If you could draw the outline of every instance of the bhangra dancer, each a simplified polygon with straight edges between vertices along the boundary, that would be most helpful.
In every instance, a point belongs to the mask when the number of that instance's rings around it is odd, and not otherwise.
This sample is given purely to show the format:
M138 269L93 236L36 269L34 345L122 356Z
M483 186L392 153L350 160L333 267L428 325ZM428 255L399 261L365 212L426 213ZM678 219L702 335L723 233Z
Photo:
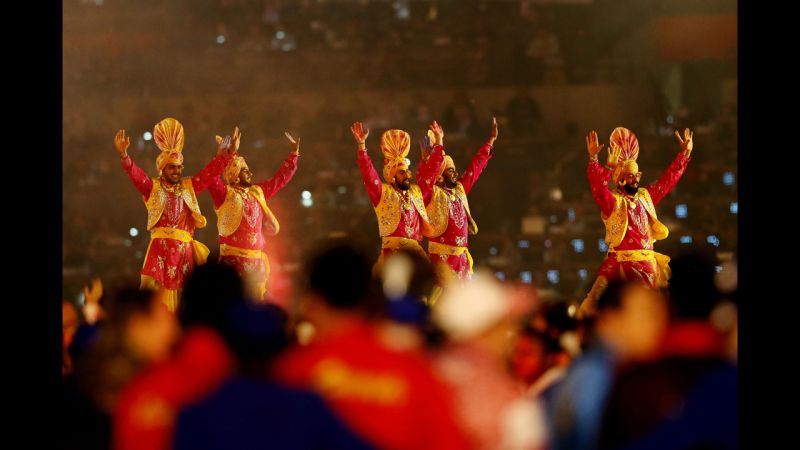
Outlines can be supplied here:
M220 261L234 267L241 276L248 295L255 300L266 300L270 270L269 260L265 251L266 247L263 229L270 236L277 234L280 228L278 220L267 205L267 201L289 183L297 169L300 144L288 133L284 133L292 146L292 150L284 162L272 178L258 183L252 183L252 174L244 158L238 154L238 139L236 147L237 155L230 162L224 172L225 184L218 176L209 187L216 213L220 247ZM223 138L217 135L217 143L222 142Z
M624 127L616 127L611 135L606 168L598 162L598 153L604 145L599 145L596 131L591 131L586 139L589 156L588 174L592 195L601 210L601 216L606 229L605 241L608 246L608 254L598 271L598 276L581 307L583 314L593 314L598 297L612 279L638 280L650 287L658 289L666 287L670 276L669 257L654 251L654 242L668 237L668 228L657 219L655 207L675 186L687 167L693 147L693 134L687 127L683 137L676 131L681 149L664 174L652 185L645 187L638 186L642 175L636 161L639 154L639 143L634 133ZM608 186L611 180L617 185L613 190Z
M156 161L159 177L151 178L136 164L127 152L131 140L122 129L117 132L114 143L122 162L122 167L142 196L148 213L147 228L151 236L141 272L141 287L156 290L164 288L164 302L173 313L177 309L180 293L188 275L196 264L203 264L210 252L205 245L193 239L194 229L206 227L207 220L201 213L197 199L197 194L208 187L222 172L234 156L235 149L232 141L238 141L238 129L234 133L233 139L229 136L219 142L216 157L194 177L182 177L183 163L184 128L175 118L166 118L155 125L153 135L156 144L161 151Z
M430 234L431 228L419 186L412 183L412 173L409 168L410 162L407 158L410 148L410 135L402 130L394 129L385 131L381 138L381 148L384 158L383 176L385 183L381 181L367 153L365 142L369 134L369 130L363 127L361 122L357 122L350 128L358 144L358 163L366 189L374 208L378 222L379 234L382 240L381 253L373 269L379 273L385 258L402 248L426 255L420 244L422 237Z
M431 125L429 134L423 141L429 141L433 135L432 149L428 155L423 154L424 162L420 168L418 180L432 229L428 245L429 256L436 269L440 288L456 280L465 281L471 279L473 271L473 261L468 249L468 234L477 234L478 228L471 214L467 196L477 181L493 155L493 145L498 135L497 122L493 119L491 136L478 150L463 173L460 177L451 156L445 154L443 144L444 131L436 121ZM438 296L438 289L432 298L433 302ZM425 142L420 144L424 147L430 142Z

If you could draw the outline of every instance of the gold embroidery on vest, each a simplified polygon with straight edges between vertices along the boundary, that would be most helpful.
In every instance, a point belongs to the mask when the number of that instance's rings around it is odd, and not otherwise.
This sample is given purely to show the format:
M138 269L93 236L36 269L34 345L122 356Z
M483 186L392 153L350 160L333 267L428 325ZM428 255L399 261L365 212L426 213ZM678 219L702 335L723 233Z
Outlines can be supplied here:
M433 196L428 206L427 210L431 225L433 228L432 237L437 237L443 235L447 228L449 217L453 217L451 206L457 198L466 212L467 219L469 222L469 232L472 234L477 234L478 228L471 215L467 198L463 185L459 182L452 193L445 189L438 186L434 186ZM458 228L462 227L457 223Z
M401 209L403 202L400 194L390 185L383 183L382 188L381 198L378 205L374 207L378 222L380 236L389 236L396 230L400 220ZM410 201L425 224L430 223L424 205L420 189L417 185L412 185L408 192ZM426 225L420 224L424 227Z
M647 224L643 224L637 223L637 227L646 226L646 234L651 241L662 240L668 236L668 230L666 226L658 220L652 200L646 188L640 188L632 200L628 199L625 195L618 192L612 192L615 200L615 204L614 209L608 217L601 216L606 228L606 235L605 240L609 247L609 249L613 249L621 244L627 231L628 221L628 208L632 202L635 206L641 204L647 213Z
M145 203L148 213L148 222L147 229L151 230L159 220L164 212L168 194L167 191L169 189L162 186L159 178L152 179L153 186L149 198ZM184 177L178 186L169 190L179 196L189 208L193 218L196 228L201 228L205 227L207 222L205 218L201 213L199 207L190 177Z
M225 237L232 235L239 227L243 215L244 203L244 198L251 194L260 206L264 215L262 223L270 226L276 230L272 234L276 234L279 230L279 223L276 218L267 205L263 191L260 186L252 186L239 192L236 188L228 186L226 197L222 205L216 211L218 218L217 224L219 235Z

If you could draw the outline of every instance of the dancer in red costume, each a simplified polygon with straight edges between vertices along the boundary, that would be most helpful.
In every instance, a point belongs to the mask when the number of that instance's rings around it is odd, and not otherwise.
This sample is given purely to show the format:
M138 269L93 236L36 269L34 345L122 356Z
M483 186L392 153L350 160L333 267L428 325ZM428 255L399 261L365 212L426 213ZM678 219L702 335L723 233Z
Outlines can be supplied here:
M654 242L668 237L668 228L657 219L655 207L675 186L687 167L693 147L693 134L687 127L683 137L676 131L681 150L663 175L653 184L647 187L639 187L641 175L636 161L639 154L638 140L632 131L618 126L611 134L607 168L600 164L597 156L603 145L599 145L596 131L591 131L586 139L589 156L588 174L592 195L601 210L601 216L606 229L605 241L608 246L608 256L599 268L597 278L581 307L583 314L592 314L598 298L611 279L638 280L652 288L666 288L670 273L668 264L669 257L654 251ZM610 180L616 183L616 189L609 188Z
M209 187L218 219L217 225L220 245L220 261L234 267L242 278L246 288L247 295L256 300L264 300L267 292L270 269L269 260L265 252L266 244L264 237L263 226L269 236L277 234L280 228L279 223L266 202L287 185L296 172L299 154L299 137L296 141L287 131L286 136L292 145L292 149L285 161L272 178L258 183L252 183L252 175L244 158L238 155L233 158L224 172L225 185L218 176ZM221 137L217 136L217 143L222 141Z
M473 261L468 249L468 234L476 234L478 229L470 211L467 196L485 168L493 155L493 145L498 135L497 121L493 119L491 136L478 150L460 178L452 158L444 153L443 141L444 133L440 125L435 121L430 128L434 139L433 148L430 155L423 155L424 161L419 171L419 179L420 187L432 228L432 234L429 238L428 250L430 259L436 268L440 287L454 280L469 280L473 272Z
M154 139L161 152L156 161L159 177L149 178L145 172L137 166L127 152L131 140L122 129L117 132L114 143L122 162L122 167L141 194L148 212L147 230L152 234L141 272L141 288L165 289L164 302L173 313L177 308L179 297L187 276L193 269L195 265L204 263L210 251L205 245L193 239L194 229L206 227L206 218L201 214L196 195L208 187L222 172L235 155L234 142L238 142L238 130L234 131L234 136L220 140L216 157L194 177L182 177L184 133L183 127L176 119L166 118L154 126Z
M406 157L410 149L410 137L407 132L395 129L384 132L381 139L381 149L384 156L383 174L385 182L382 183L367 153L365 143L370 131L363 127L361 122L357 122L350 128L358 144L358 163L366 189L374 208L378 221L379 231L382 241L382 250L374 269L378 274L385 258L400 249L405 249L426 255L420 244L423 237L429 235L431 229L419 186L412 183L412 174L409 168L410 162Z

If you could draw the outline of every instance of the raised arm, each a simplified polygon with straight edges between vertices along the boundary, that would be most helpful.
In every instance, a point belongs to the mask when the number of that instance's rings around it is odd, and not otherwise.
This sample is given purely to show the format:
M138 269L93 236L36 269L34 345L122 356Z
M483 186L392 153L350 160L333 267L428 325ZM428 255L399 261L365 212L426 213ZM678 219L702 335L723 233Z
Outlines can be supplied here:
M600 208L603 216L609 216L615 207L615 200L608 186L611 176L611 171L600 164L597 155L604 145L599 145L596 131L591 131L586 138L587 149L589 154L589 161L587 173L590 185L592 196ZM617 156L609 150L609 162Z
M127 150L130 144L130 137L125 135L125 129L120 129L115 136L114 145L121 159L122 168L131 180L136 188L144 198L147 201L152 190L152 181L141 168L137 166L130 156L128 155Z
M434 136L434 141L432 142L427 134L420 142L422 148L423 156L418 170L417 181L420 187L424 202L426 205L430 202L434 186L437 180L444 156L443 138L444 134L440 125L435 121L429 126Z
M217 155L202 170L192 177L192 186L196 193L200 193L211 185L215 179L218 179L235 155L239 145L240 134L237 126L234 131L233 138L229 137L216 141L218 142Z
M358 144L358 153L357 160L362 176L365 187L373 205L377 206L380 201L382 190L382 183L367 153L365 142L369 132L368 128L364 128L361 122L355 122L351 128L351 130Z
M678 131L674 131L681 145L681 150L661 177L654 183L647 188L654 204L658 204L675 186L685 171L687 167L693 147L693 134L687 127L684 132L684 139L682 139Z
M420 171L423 167L432 153L434 144L430 137L427 134L418 140L418 143L420 147L421 155L420 162L417 168L417 172L415 174L415 179L420 180Z
M296 172L299 155L300 143L300 138L295 139L286 131L285 135L292 145L292 150L276 173L269 179L263 182L257 184L261 187L267 200L276 194L290 182Z
M490 137L484 145L479 148L459 180L464 187L465 193L469 193L476 182L487 165L489 160L493 155L493 145L498 136L498 129L496 120L493 116L492 127L492 132Z

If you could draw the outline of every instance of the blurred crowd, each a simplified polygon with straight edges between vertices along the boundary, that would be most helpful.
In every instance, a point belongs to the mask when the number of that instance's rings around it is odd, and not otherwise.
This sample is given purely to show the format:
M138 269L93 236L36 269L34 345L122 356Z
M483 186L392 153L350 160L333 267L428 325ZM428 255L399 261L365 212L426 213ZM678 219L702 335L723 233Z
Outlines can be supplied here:
M425 257L401 252L385 263L383 273L372 275L372 262L361 246L342 240L326 240L305 256L297 282L303 289L285 308L280 301L256 302L247 298L235 270L211 261L196 268L188 281L177 314L168 312L159 293L123 286L110 292L98 279L85 288L85 302L79 306L63 301L63 417L67 431L62 448L169 449L276 448L284 449L351 448L410 449L569 449L738 448L737 399L737 291L735 259L725 263L725 271L716 272L714 255L698 249L673 257L671 286L661 293L630 282L610 283L592 316L580 316L577 304L522 283L500 282L489 272L478 272L471 284L451 286L432 307L427 297L435 283L435 272Z

